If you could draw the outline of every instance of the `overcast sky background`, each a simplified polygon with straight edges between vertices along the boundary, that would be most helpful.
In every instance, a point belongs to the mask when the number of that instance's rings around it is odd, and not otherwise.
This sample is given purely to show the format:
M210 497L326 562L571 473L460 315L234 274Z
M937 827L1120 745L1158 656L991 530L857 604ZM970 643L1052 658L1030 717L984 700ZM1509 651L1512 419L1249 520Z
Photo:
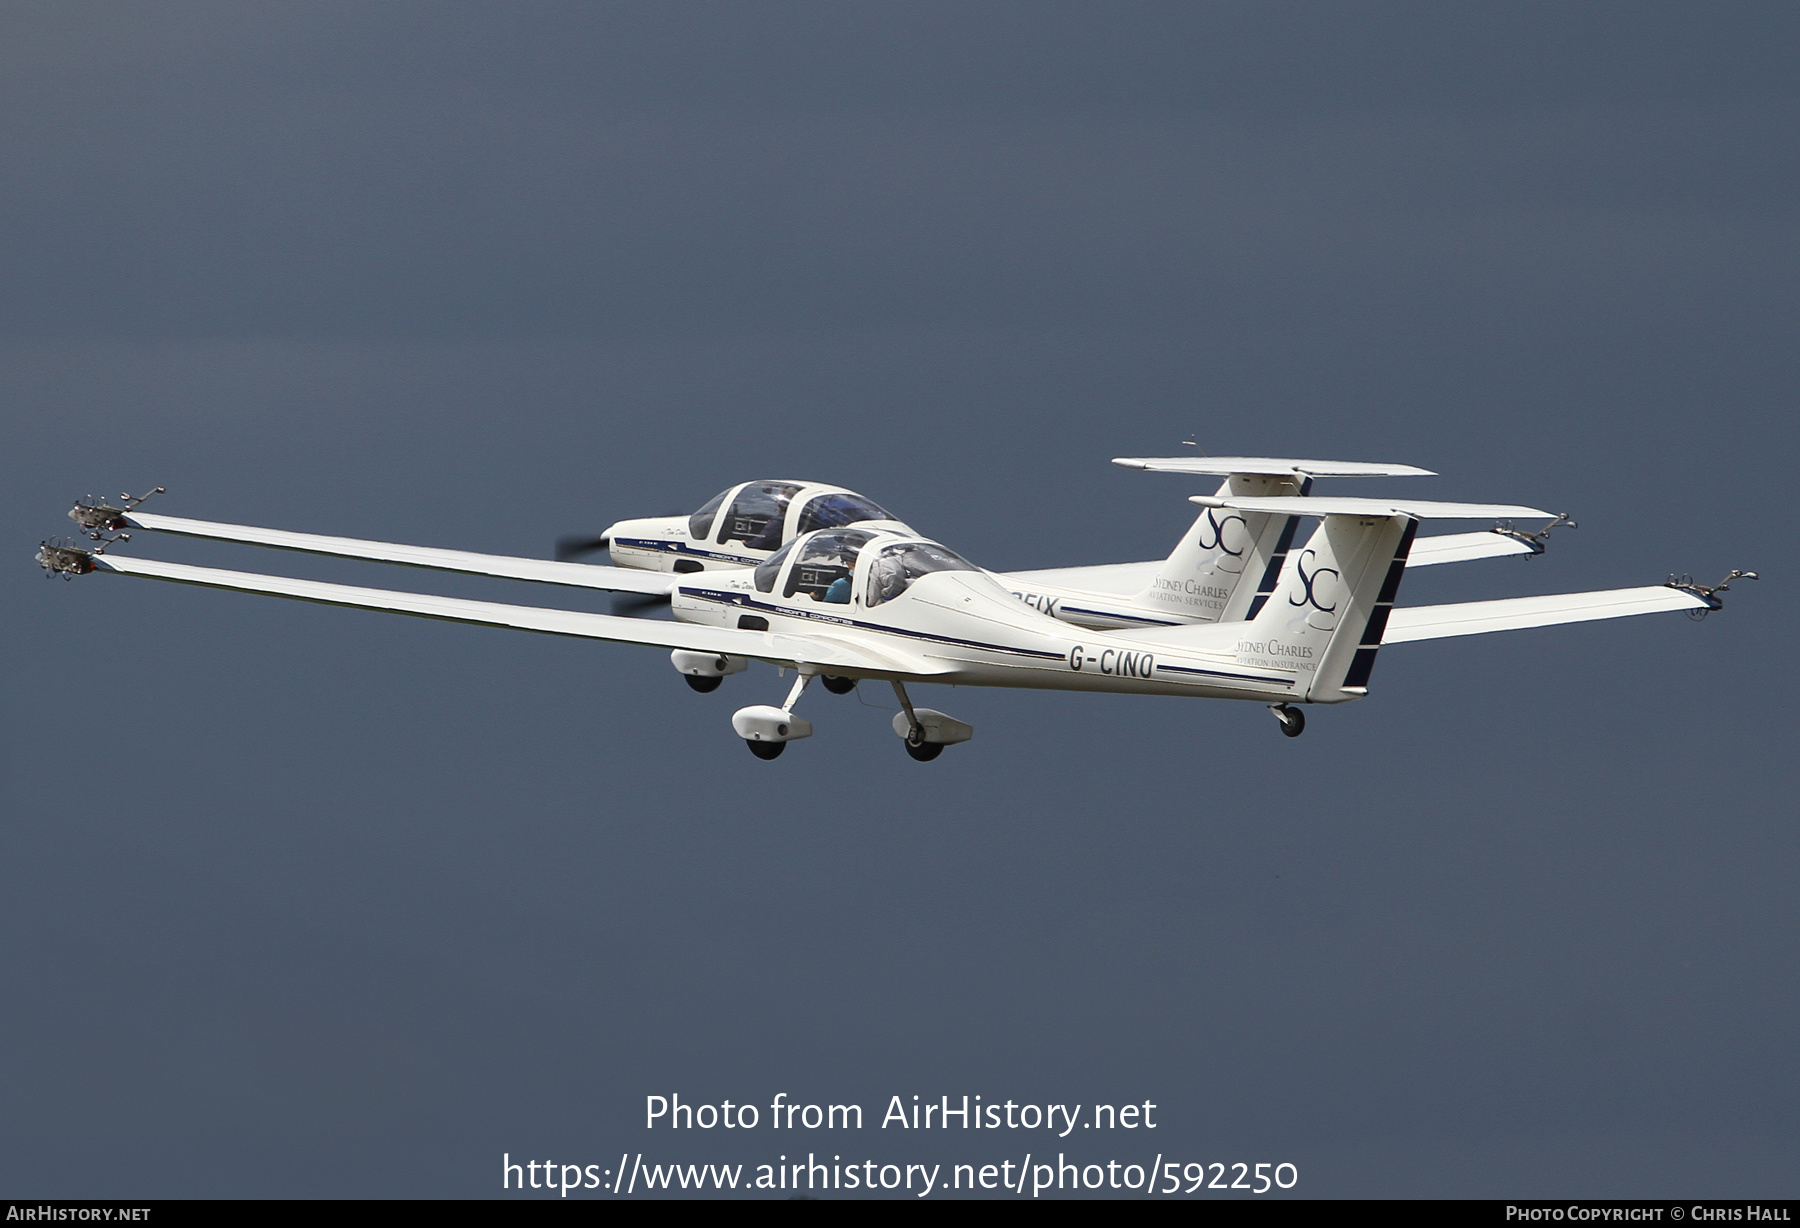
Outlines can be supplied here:
M5 424L6 813L0 850L0 1191L7 1196L497 1196L501 1157L770 1162L778 1154L975 1164L1062 1150L1086 1160L1292 1161L1308 1195L1793 1196L1800 1192L1800 1023L1792 594L1800 12L1787 4L968 4L214 5L11 4L0 10L0 415ZM1524 502L1577 515L1542 560L1471 563L1408 576L1402 605L1760 571L1701 626L1674 615L1389 648L1364 703L1318 712L1294 742L1256 705L928 688L919 698L975 725L975 740L921 766L857 697L807 696L817 736L764 764L737 745L728 713L786 692L766 666L695 696L659 654L104 577L45 584L29 557L78 495L167 485L163 513L542 557L558 535L694 506L732 481L791 476L848 484L988 567L1023 568L1161 557L1202 484L1111 468L1110 456L1175 453L1191 432L1208 451L1406 462L1441 472L1410 487L1438 498ZM891 1094L1046 1103L1157 1102L1155 1134L907 1137L873 1124ZM645 1134L645 1094L861 1103L874 1115L861 1135ZM143 537L130 554L603 610L605 599Z

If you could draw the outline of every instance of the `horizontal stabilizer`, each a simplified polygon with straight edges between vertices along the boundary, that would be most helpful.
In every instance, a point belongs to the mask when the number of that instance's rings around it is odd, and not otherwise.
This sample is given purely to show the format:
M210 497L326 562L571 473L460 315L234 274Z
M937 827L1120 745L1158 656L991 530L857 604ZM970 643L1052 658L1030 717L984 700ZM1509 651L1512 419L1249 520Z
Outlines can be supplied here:
M1164 564L1162 560L1092 565L993 574L996 580L1008 586L1064 588L1102 595L1133 596L1149 587ZM1527 555L1542 552L1518 537L1490 530L1467 533L1416 537L1411 547L1407 567L1413 568L1496 557Z
M101 554L91 555L92 570L420 617L613 642L749 657L784 665L814 665L854 674L909 677L948 671L949 667L902 661L862 646L822 635L790 635L505 604L367 588Z
M1532 544L1516 536L1490 530L1467 533L1417 537L1412 544L1408 559L1408 568L1412 568L1495 557L1541 553Z
M678 578L672 574L615 567L522 558L327 536L132 512L121 517L125 527L302 552L440 570L618 592L667 596Z
M1498 505L1370 498L1316 497L1249 497L1192 495L1189 501L1201 506L1305 516L1343 515L1373 517L1410 516L1415 518L1470 519L1496 519L1518 517L1553 518L1551 513L1519 505Z
M1236 474L1366 477L1391 476L1436 476L1432 471L1400 464L1257 457L1215 457L1182 456L1174 457L1114 458L1112 464L1137 470L1223 476Z
M1713 608L1707 600L1691 591L1660 585L1624 589L1393 609L1381 643L1390 644L1623 617L1657 612Z

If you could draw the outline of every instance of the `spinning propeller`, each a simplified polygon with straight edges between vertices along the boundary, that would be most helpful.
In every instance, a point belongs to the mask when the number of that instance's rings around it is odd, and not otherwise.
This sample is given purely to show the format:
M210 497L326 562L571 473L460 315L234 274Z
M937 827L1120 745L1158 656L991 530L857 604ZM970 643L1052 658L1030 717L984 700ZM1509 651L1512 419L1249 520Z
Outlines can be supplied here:
M557 539L554 554L555 560L564 562L573 561L583 556L608 549L610 544L609 539L603 536L593 537L565 536Z
M556 540L553 558L560 562L578 561L590 555L610 549L610 539L605 536L563 536ZM611 601L611 611L615 616L638 617L655 608L669 605L669 597L664 595L615 594Z
M553 556L556 561L565 562L574 561L584 556L606 550L610 547L610 540L605 536L564 536L557 539ZM679 512L666 512L665 518L683 514Z
M671 598L666 595L628 594L614 594L611 600L611 611L615 616L630 617L637 617L654 608L668 606Z

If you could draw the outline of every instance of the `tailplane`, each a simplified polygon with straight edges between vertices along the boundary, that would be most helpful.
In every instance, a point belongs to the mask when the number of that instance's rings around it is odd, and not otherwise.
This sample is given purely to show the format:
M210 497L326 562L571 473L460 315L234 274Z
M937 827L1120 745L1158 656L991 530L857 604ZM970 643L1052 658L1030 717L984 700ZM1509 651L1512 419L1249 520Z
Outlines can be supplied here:
M1246 627L1236 646L1239 664L1297 671L1296 698L1315 703L1341 702L1364 695L1402 577L1419 520L1406 514L1379 516L1328 514L1303 547L1293 551L1278 584Z
M1218 622L1240 621L1251 616L1249 610L1274 589L1301 517L1207 506L1155 574L1151 584L1133 599L1132 606L1167 613L1185 621ZM1301 496L1310 493L1311 479L1297 475L1233 474L1218 489L1219 498Z
M1256 618L1269 601L1281 579L1302 514L1208 505L1143 591L1132 599L1135 607L1176 616L1185 621L1238 622ZM1114 465L1147 471L1222 475L1226 479L1212 499L1220 502L1251 498L1287 498L1310 495L1315 477L1432 476L1430 471L1407 465L1284 458L1187 456L1114 458Z

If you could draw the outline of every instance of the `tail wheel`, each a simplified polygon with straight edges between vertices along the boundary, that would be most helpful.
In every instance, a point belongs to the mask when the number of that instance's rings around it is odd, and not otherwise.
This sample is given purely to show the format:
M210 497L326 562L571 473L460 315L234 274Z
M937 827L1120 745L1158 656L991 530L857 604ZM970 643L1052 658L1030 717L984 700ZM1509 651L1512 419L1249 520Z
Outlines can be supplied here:
M698 693L709 693L719 688L723 680L722 676L684 674L683 677L689 686Z
M1300 736L1305 730L1305 716L1303 710L1296 708L1289 708L1281 715L1281 730L1284 735L1291 738Z
M832 693L840 695L846 694L854 690L857 684L856 679L829 675L822 675L821 680L826 689Z
M784 752L786 742L751 741L746 740L746 744L753 755L762 760L772 760L777 758Z
M909 739L905 743L905 747L908 754L917 761L928 762L938 757L944 749L944 745L940 743L931 743L921 742L916 744Z

